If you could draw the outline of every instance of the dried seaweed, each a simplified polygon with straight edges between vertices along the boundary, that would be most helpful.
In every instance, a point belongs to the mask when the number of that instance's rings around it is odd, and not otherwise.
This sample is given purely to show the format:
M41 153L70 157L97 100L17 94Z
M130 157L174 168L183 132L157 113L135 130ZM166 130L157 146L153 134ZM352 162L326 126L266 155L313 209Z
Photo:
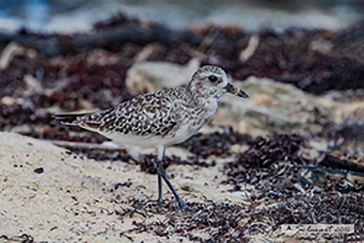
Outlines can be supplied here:
M169 61L176 63L186 63L193 55L205 37L212 31L216 32L216 37L206 51L207 56L202 62L216 64L216 60L209 57L216 57L219 65L226 69L235 79L244 80L249 76L266 77L281 82L290 83L303 90L316 94L321 94L330 90L364 89L363 78L364 68L360 61L353 58L349 58L346 52L345 56L316 53L309 48L312 42L322 39L332 41L335 45L348 46L352 41L347 39L348 31L333 33L327 30L312 30L293 28L280 33L269 30L263 30L258 33L260 44L252 57L246 62L239 61L239 54L247 45L252 34L245 32L235 26L228 28L213 26L201 29L175 31L154 23L146 23L120 13L109 19L95 24L96 33L92 35L83 34L65 35L41 35L24 31L17 36L11 36L0 38L0 42L19 41L42 52L46 47L50 46L58 50L48 50L48 54L53 52L65 55L82 53L86 50L104 49L116 53L131 43L138 46L140 52L144 46L155 42L159 47L147 60ZM131 64L130 57L123 61ZM350 51L355 54L355 49L346 48ZM48 40L50 45L45 45ZM352 32L358 31L352 28ZM337 50L341 46L335 46Z
M141 232L152 232L164 239L168 240L171 235L177 234L182 238L186 238L192 241L205 242L218 242L222 241L235 242L249 242L251 228L242 222L242 220L245 216L243 208L237 205L231 205L227 203L223 203L217 204L211 201L208 201L204 203L189 203L189 206L193 208L194 212L183 214L183 218L178 214L172 213L165 222L158 222L146 223L142 221L138 222L134 221L134 227L122 233ZM175 212L176 208L172 200L168 200L163 211L160 210L155 203L148 200L139 200L134 198L127 201L128 204L131 205L132 209L118 214L119 216L124 217L128 215L136 213L149 217L155 214ZM206 231L211 237L206 239L193 234L193 230L199 230ZM123 201L114 201L117 203L127 203Z
M349 144L352 143L356 144L364 142L364 123L362 122L353 122L349 120L345 120L342 124L334 124L330 126L326 127L322 133L318 134L318 136L324 137L332 141L334 141L336 145L340 146L344 146Z
M325 224L354 224L356 233L360 237L364 237L364 213L362 204L364 197L363 192L344 195L337 192L329 193L325 192L320 195L312 194L304 194L295 196L281 201L275 207L265 206L266 202L256 202L255 207L246 207L224 203L216 203L212 201L206 201L202 203L188 203L188 205L194 209L194 212L181 214L175 213L176 207L173 200L168 200L163 211L158 208L155 202L148 200L141 200L133 198L126 201L115 200L114 202L118 204L127 204L132 207L116 214L121 218L131 216L137 213L141 215L145 218L153 217L153 214L171 214L167 219L168 220L148 223L144 221L134 221L133 225L134 227L121 234L126 234L134 232L152 232L167 241L171 235L177 235L193 241L206 242L248 242L260 233L264 233L268 236L278 229L281 224L314 224L318 222ZM325 237L330 240L341 240L344 235L330 235ZM194 230L205 232L210 236L202 239L201 234L194 235ZM320 236L310 234L309 239L313 240Z
M330 193L322 193L319 195L311 194L311 196L307 195L298 195L291 199L285 201L278 209L273 211L268 209L263 210L261 213L270 213L269 217L272 217L276 223L276 227L281 224L314 224L318 222L325 224L355 224L355 229L358 234L364 234L364 214L363 199L364 195L363 192L355 193L344 195L337 192L332 192Z
M203 134L199 133L195 135L190 139L186 141L179 145L180 146L187 149L191 152L203 158L206 158L212 155L219 156L225 156L231 154L230 149L232 145L237 144L241 144L245 143L250 140L251 140L251 136L247 134L241 134L235 131L230 127L229 128L225 128L223 132L216 132L207 134Z

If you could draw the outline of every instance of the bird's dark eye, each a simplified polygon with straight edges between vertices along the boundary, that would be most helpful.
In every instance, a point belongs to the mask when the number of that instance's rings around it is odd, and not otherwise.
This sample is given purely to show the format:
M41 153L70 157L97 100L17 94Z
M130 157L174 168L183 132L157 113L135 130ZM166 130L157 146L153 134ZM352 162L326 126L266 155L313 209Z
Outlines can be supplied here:
M215 82L219 79L214 75L212 75L208 77L209 81L214 82Z

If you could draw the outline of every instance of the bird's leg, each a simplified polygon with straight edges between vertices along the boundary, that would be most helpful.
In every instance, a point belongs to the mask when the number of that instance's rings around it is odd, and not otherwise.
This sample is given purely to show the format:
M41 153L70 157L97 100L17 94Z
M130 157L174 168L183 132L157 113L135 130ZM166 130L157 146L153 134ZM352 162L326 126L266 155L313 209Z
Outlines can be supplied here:
M160 172L160 167L164 168L163 167L163 160L165 152L165 147L161 147L159 148L158 149L158 163L157 167L158 179L158 197L157 202L160 207L164 206L163 205L162 192L162 178Z
M183 199L179 196L177 192L171 183L168 178L165 170L162 163L165 151L165 147L158 149L158 158L160 162L157 169L158 173L158 181L159 191L158 204L159 202L163 202L162 199L162 192L161 177L165 181L169 188L171 190L175 197L177 202L178 202L181 209L185 209L188 207L187 206Z
M164 203L162 197L162 180L160 175L158 173L158 197L157 202L160 207L162 207Z
M176 199L177 203L178 202L181 209L185 209L187 206L183 199L179 196L177 192L167 177L167 175L162 165L160 165L159 168L159 172L158 172L160 175L164 180L174 195Z

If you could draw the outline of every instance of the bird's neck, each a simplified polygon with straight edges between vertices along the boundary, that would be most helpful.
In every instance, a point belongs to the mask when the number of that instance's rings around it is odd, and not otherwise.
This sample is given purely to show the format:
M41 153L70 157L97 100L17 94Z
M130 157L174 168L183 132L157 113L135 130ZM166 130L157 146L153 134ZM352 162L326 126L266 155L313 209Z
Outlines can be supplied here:
M188 94L193 95L196 91L196 86L194 82L192 81L194 80L190 81L186 87L186 90Z
M191 82L187 85L186 90L187 92L191 98L191 101L196 100L198 98L205 98L206 96L207 95L203 93L200 88L196 87L196 85L192 82Z
M188 94L190 98L189 103L193 103L194 105L201 106L206 106L206 105L214 102L215 100L217 103L217 99L213 96L209 95L211 94L206 93L206 90L200 88L195 86L193 82L190 82L186 87L186 91Z

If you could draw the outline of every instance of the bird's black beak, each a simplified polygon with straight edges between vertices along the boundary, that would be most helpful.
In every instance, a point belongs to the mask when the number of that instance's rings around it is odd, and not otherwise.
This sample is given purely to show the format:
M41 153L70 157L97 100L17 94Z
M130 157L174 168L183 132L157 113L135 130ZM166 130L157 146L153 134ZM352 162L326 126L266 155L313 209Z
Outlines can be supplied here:
M244 92L244 91L239 88L236 87L229 83L225 86L225 90L229 93L239 97L245 98L249 98L249 95Z

